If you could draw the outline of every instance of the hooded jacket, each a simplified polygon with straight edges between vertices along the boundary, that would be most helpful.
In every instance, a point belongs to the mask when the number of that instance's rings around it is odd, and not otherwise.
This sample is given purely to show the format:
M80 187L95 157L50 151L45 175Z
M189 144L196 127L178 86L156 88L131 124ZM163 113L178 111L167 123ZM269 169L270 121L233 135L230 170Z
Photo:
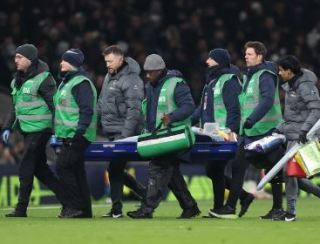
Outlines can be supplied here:
M277 129L286 136L287 140L299 140L299 136L301 132L308 132L311 128L317 121L320 117L320 101L319 94L318 90L316 86L317 78L315 74L311 71L306 69L302 69L302 73L294 78L293 80L285 83L281 86L285 93L284 121Z
M38 59L34 61L33 61L31 65L25 73L19 71L15 73L14 78L15 80L16 78L16 83L17 88L20 88L24 82L41 73L47 71L49 71L49 67L46 63L39 59ZM38 92L39 92L40 96L42 96L48 106L49 110L54 114L53 95L55 94L56 88L56 83L52 75L50 73L49 76L44 80L39 88ZM16 113L15 115L14 107L13 109L9 114L5 120L3 128L6 129L6 128L10 129L12 126L16 118ZM51 129L47 129L50 130L51 132Z
M138 63L130 57L125 57L124 64L116 74L112 75L108 73L105 77L100 95L98 100L97 111L99 116L101 116L101 121L102 129L105 134L119 134L123 137L129 137L137 134L143 125L142 119L141 104L144 97L144 85L142 80L139 76L140 72L140 68Z

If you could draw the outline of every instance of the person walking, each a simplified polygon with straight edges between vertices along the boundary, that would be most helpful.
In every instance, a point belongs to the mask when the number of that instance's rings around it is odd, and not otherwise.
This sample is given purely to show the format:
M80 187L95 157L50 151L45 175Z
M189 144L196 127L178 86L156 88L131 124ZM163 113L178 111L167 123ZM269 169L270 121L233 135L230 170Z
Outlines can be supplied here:
M148 82L146 90L146 98L143 103L143 110L145 118L146 130L150 132L161 125L163 127L190 124L190 117L195 107L189 88L182 77L178 77L182 74L176 71L168 71L165 63L162 57L156 54L152 54L147 56L144 64L144 68ZM141 207L134 211L130 211L126 214L132 218L152 218L154 210L157 208L164 194L167 185L178 200L180 205L183 210L178 218L191 218L201 214L196 202L189 191L179 168L180 164L185 157L182 152L153 158L150 162L148 170L148 182L146 198L142 202Z
M227 49L217 48L209 51L207 62L208 68L205 86L202 93L201 104L195 111L193 114L192 119L193 124L194 124L200 121L200 125L203 129L204 123L219 123L219 127L229 128L232 132L238 134L239 132L240 118L240 106L238 97L241 92L240 72L238 68L230 64L230 55ZM231 178L225 175L225 169L228 161L214 161L210 160L206 162L206 174L211 179L213 188L214 200L213 209L210 209L207 217L214 217L213 213L224 206L224 201L225 189L230 188ZM244 215L255 197L251 194L243 190L240 196L241 209L239 215L240 217Z
M22 158L19 163L18 173L19 177L19 191L18 202L13 212L6 214L6 217L27 217L27 210L33 185L34 176L54 192L59 201L64 205L65 199L62 186L47 164L46 146L48 141L52 134L53 115L54 113L53 96L56 90L56 83L49 70L48 65L38 58L38 49L32 44L24 44L16 48L15 58L16 72L11 83L11 93L14 106L14 110L9 115L4 124L2 135L2 141L7 144L12 130L18 130L23 135L24 141L24 149Z
M294 55L289 55L282 58L277 62L279 66L279 72L278 72L280 79L283 83L282 88L285 93L284 116L284 122L278 126L276 132L280 133L285 135L287 140L287 152L294 144L299 143L303 144L307 142L306 135L311 128L320 118L320 102L319 93L316 84L318 80L315 74L310 70L302 68L299 60ZM318 196L320 191L319 187L312 184L309 180L300 178L285 176L286 189L287 209L282 215L277 217L276 220L291 221L296 221L296 206L299 187Z
M141 109L141 104L144 97L144 85L142 80L139 76L140 72L139 64L132 58L124 56L124 52L117 46L113 45L104 49L103 54L108 71L103 83L102 89L98 100L97 111L100 118L103 134L108 141L112 141L140 134L143 124L143 119ZM145 196L145 188L142 184L138 182L129 174L125 170L127 164L126 160L117 159L119 160L110 160L108 169L110 184L110 195L112 203L112 209L102 216L104 217L119 218L123 217L122 206L123 185L125 184L131 188L141 199Z
M97 97L96 88L83 69L84 55L80 49L69 49L62 56L62 60L60 64L60 75L62 80L54 97L55 113L55 135L64 141L56 163L57 172L67 196L67 203L62 210L59 217L64 218L92 218L91 198L85 168L85 151L89 144L96 139L96 125L97 121L96 108Z
M235 158L232 162L232 179L229 196L225 205L212 213L215 217L233 219L237 218L236 211L236 205L241 193L246 171L250 163L256 165L265 163L269 169L283 156L283 150L279 148L261 156L253 153L246 152L244 148L247 144L260 139L266 136L271 135L275 128L281 123L282 119L281 109L279 100L278 89L277 74L276 65L265 60L267 49L263 43L256 41L250 41L245 44L245 59L247 67L244 75L243 90L239 97L241 109L240 138L238 144L238 150ZM272 183L273 203L272 209L282 209L282 179L278 174ZM260 217L262 218L274 218L268 215ZM282 210L280 212L276 214L282 214Z

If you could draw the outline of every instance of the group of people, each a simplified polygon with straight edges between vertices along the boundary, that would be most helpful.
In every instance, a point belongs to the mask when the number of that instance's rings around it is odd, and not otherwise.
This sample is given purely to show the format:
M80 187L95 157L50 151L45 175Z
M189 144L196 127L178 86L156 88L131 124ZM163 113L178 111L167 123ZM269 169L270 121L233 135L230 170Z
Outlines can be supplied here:
M70 49L62 55L60 66L60 85L57 87L47 65L38 58L37 48L31 44L24 44L16 49L15 60L17 71L11 84L14 110L6 121L2 134L3 143L7 143L12 129L18 128L24 137L25 143L25 151L19 166L19 177L20 183L18 203L13 211L5 216L10 217L26 217L28 204L32 188L34 175L55 193L62 206L59 218L92 218L91 199L85 172L84 155L87 146L95 140L97 123L101 123L103 134L106 140L112 141L140 134L142 130L151 132L159 126L198 125L202 128L206 122L217 122L222 127L226 127L239 136L237 153L234 159L229 162L217 162L209 160L206 164L207 175L212 181L214 196L213 206L205 217L233 219L244 215L254 199L253 195L242 189L245 173L250 163L259 168L269 170L285 153L285 148L279 148L264 155L251 153L245 151L245 145L274 133L283 133L287 139L286 151L296 142L306 143L306 133L320 117L320 98L316 86L317 78L314 73L301 67L298 59L291 55L281 58L277 64L265 60L267 52L265 45L257 41L249 41L244 45L246 67L242 76L238 67L231 64L229 52L225 49L217 48L209 52L207 62L208 68L200 105L196 107L189 88L182 74L177 70L168 70L163 59L158 53L147 56L143 65L146 83L140 77L140 66L134 59L126 56L119 46L108 46L102 53L108 70L99 97L93 84L83 69L84 55L79 49ZM173 192L183 210L178 218L193 218L201 213L195 200L188 189L179 167L183 161L188 161L188 151L181 151L167 155L153 158L148 165L148 182L146 188L125 171L127 162L123 160L110 161L108 168L110 179L112 207L103 217L122 218L122 192L124 184L130 187L141 199L141 205L137 210L126 213L130 218L152 218L153 213L158 206L167 187ZM270 211L260 218L265 219L292 221L296 220L296 201L299 187L320 197L320 188L314 185L309 180L286 176L286 172L279 172L272 181L273 206ZM56 163L56 175L52 173L46 161L45 146L52 133L63 140L63 145ZM282 210L282 181L286 182L287 211ZM280 83L281 81L285 98L283 117L280 102ZM232 167L232 176L226 176L225 170L227 163ZM225 188L230 190L228 200L224 201ZM236 215L236 204L240 199L241 210Z

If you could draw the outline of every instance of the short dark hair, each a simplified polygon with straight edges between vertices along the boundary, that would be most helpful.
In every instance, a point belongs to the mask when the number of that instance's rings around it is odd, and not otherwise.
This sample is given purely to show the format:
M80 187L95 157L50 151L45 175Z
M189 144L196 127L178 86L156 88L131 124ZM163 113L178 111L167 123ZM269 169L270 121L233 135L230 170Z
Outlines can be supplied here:
M263 60L264 60L267 54L267 49L265 45L261 42L257 41L248 41L244 46L245 51L248 48L253 48L255 50L256 54L261 55L263 56Z
M119 46L115 45L112 45L107 47L103 50L102 55L105 56L111 54L111 53L119 55L124 56L124 52Z
M288 55L286 56L285 56L278 61L277 64L283 68L284 70L288 70L289 69L295 74L299 74L301 71L301 66L300 62L296 56L292 55Z

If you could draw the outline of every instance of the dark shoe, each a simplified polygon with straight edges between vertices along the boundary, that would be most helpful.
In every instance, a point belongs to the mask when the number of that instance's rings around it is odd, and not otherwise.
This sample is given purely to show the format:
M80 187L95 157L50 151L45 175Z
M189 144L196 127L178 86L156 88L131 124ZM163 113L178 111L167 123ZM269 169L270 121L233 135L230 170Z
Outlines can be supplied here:
M272 220L276 218L280 218L279 217L284 215L286 212L282 209L271 209L266 215L260 216L260 219L267 219Z
M61 214L60 212L59 218L83 218L83 211L71 208L66 208L62 209Z
M246 213L249 207L253 201L254 199L254 195L250 193L241 201L240 202L241 208L239 213L238 216L241 217Z
M152 214L152 212L148 211L144 208L140 208L134 211L131 211L127 212L127 214L130 218L139 219L148 219L153 217Z
M123 215L122 211L112 210L111 211L103 215L102 216L102 217L109 218L122 218L123 216Z
M13 211L12 212L5 215L5 217L27 217L27 216L26 212L15 210Z
M209 215L211 215L213 217L224 219L235 219L239 217L235 214L235 209L227 205L225 205L225 206L219 209L212 211L213 210L209 210Z
M273 219L273 220L278 221L284 221L289 222L296 221L296 216L295 214L291 214L287 212L283 212L285 213L281 215L274 218Z
M177 218L182 219L187 219L192 218L198 216L201 212L197 206L187 209L184 209L180 216Z
M82 218L92 218L93 217L92 213L87 213L83 211L83 213L81 217Z
M202 218L218 218L213 215L209 213L211 212L211 213L215 211L214 209L211 209L209 210L207 215L202 216Z

